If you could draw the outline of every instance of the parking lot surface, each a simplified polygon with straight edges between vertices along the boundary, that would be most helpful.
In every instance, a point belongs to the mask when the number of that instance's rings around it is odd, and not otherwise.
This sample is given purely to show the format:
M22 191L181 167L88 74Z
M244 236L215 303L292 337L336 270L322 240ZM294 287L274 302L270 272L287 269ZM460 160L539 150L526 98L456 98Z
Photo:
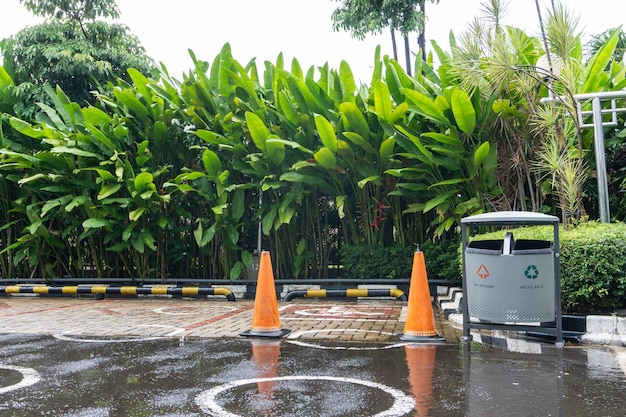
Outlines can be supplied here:
M254 304L254 300L227 301L223 299L208 299L141 298L137 299L109 298L100 301L89 297L75 298L10 296L0 299L0 333L63 334L91 336L205 338L235 338L251 327ZM333 301L301 299L279 304L279 317L283 328L288 329L302 339L321 339L342 341L397 342L396 334L404 331L407 303L395 300ZM451 343L458 342L459 331L449 326L444 326L442 317L435 309L434 321L441 336Z
M557 349L551 343L511 339L506 350L486 343L459 344L460 330L445 319L437 307L432 318L444 343L404 343L397 337L406 327L407 303L393 299L329 300L304 299L279 303L280 326L291 331L281 339L244 338L239 335L251 327L255 306L253 300L228 301L220 299L146 297L142 298L46 297L18 295L0 298L0 417L16 417L42 415L69 417L152 416L299 416L481 416L500 415L523 416L622 416L626 406L623 352L608 347L567 345L565 349Z

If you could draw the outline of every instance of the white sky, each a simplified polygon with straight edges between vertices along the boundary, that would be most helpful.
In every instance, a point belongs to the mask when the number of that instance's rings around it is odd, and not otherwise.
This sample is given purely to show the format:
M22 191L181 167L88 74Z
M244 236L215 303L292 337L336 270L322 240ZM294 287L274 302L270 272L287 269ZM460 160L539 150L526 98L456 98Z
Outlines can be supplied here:
M346 60L357 77L363 82L369 81L375 46L380 44L384 54L392 56L392 52L389 32L369 37L364 41L353 39L345 32L332 31L331 13L340 4L332 0L117 0L122 16L119 22L126 24L140 40L150 56L158 62L164 62L172 76L178 77L192 66L187 50L191 48L199 59L211 61L227 41L231 44L234 58L243 64L255 56L260 70L265 59L273 62L282 51L288 64L294 56L305 70L311 65L319 66L327 62L335 69L341 60ZM451 28L458 35L467 27L467 23L480 13L482 0L441 0L437 6L427 2L427 38L436 40L444 49L448 49L448 35ZM568 7L580 16L581 30L593 35L626 23L626 0L564 0ZM0 39L13 35L22 28L39 22L16 0L0 0ZM510 0L510 12L504 23L523 28L530 34L538 34L538 27L535 0ZM398 36L400 62L403 63L402 39ZM543 13L551 0L539 0ZM416 35L410 40L416 46Z

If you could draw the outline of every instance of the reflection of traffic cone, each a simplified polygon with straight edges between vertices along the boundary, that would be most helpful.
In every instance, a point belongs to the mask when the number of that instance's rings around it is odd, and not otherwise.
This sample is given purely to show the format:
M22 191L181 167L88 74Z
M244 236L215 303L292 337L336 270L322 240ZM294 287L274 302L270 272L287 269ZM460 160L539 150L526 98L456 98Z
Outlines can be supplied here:
M436 349L436 346L425 346L407 345L405 348L406 357L409 373L409 382L411 386L411 390L416 404L415 408L416 412L416 416L428 416L429 408L432 402L432 383Z
M240 334L240 336L274 338L279 338L290 332L290 330L281 328L277 299L272 268L270 253L264 250L261 254L255 299L253 316L251 329Z
M414 255L407 310L407 315L404 332L398 335L401 341L420 342L441 342L446 340L438 335L435 325L424 259L423 252L417 250Z
M281 341L253 340L252 343L252 357L257 369L259 373L259 378L264 378L273 379L277 377L277 372ZM275 381L271 380L267 381L257 382L258 390L263 400L271 400L273 395L273 388Z

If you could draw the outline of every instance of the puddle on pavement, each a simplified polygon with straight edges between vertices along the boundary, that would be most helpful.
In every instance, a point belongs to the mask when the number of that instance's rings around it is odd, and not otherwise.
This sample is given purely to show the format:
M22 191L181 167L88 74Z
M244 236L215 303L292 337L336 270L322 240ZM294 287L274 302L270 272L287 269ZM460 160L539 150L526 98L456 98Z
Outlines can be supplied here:
M8 391L9 388L18 384L23 378L22 374L19 370L11 369L6 369L0 368L0 390L5 389Z
M97 417L104 416L299 416L489 416L621 416L626 408L626 399L623 394L626 379L611 350L598 348L548 349L542 354L517 353L473 343L468 345L385 345L378 349L374 346L312 343L302 346L289 341L229 340L192 340L166 339L115 343L105 340L77 341L56 339L50 336L32 336L0 335L0 417L45 416Z

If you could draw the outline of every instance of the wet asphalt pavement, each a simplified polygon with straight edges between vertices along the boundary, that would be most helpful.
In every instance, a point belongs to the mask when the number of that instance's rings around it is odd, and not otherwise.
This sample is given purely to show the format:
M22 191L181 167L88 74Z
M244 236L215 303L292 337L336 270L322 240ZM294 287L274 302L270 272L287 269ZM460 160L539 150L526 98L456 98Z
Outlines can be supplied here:
M269 341L250 339L187 339L183 337L154 338L0 334L0 417L42 416L83 417L119 416L327 416L582 416L626 416L625 375L611 349L600 347L569 347L560 350L548 347L540 354L514 353L476 343L463 344L418 345L289 340Z

